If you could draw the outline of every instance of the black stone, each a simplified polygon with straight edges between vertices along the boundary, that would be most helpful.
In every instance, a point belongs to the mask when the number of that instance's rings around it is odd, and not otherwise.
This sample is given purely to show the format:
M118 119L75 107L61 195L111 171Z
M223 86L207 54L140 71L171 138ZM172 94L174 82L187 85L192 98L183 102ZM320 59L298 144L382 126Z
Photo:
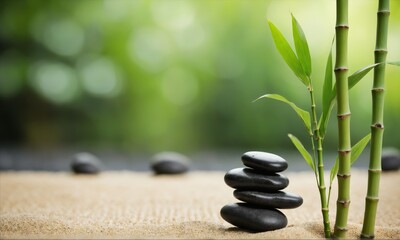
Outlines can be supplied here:
M157 174L179 174L187 172L189 169L189 159L185 156L181 154L174 152L163 152L154 156L151 165L152 170Z
M292 193L288 193L280 191L267 193L267 192L252 191L240 190L235 190L234 193L235 198L236 198L247 203L263 207L272 208L278 208L283 209L296 208L302 205L303 201L301 197L297 195Z
M90 153L83 152L75 155L72 160L71 164L71 168L73 172L80 174L96 174L100 172L101 170L101 163L99 159L97 157Z
M268 231L279 229L286 227L287 223L287 219L285 215L280 211L275 209L259 208L246 203L237 203L231 204L225 206L221 209L220 213L223 219L232 224L240 228L248 230L257 232Z
M244 165L261 171L272 172L280 172L286 170L288 166L286 160L279 156L271 153L262 152L258 151L249 151L251 152L246 152L242 157L242 161Z
M288 186L289 182L288 178L285 176L280 174L274 173L269 174L261 173L257 171L250 168L237 168L231 170L227 172L224 178L226 184L231 187L236 189L247 190L254 190L271 192L272 191L277 191L283 189Z
M383 171L395 171L399 169L400 167L400 152L396 149L385 149L382 151L381 166Z

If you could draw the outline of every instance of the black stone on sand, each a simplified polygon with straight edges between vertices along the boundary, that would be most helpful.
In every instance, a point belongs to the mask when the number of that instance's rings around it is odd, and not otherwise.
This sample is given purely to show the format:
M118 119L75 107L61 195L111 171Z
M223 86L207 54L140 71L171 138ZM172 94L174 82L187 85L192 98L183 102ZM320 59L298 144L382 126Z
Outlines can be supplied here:
M234 190L234 197L241 201L256 205L261 207L274 208L287 209L296 208L302 205L303 199L298 195L281 191L273 192L248 191L245 190Z
M270 153L255 151L251 151L244 154L243 154L242 158L241 158L244 165L248 167L256 169L261 171L272 172L272 173L276 172L280 172L286 170L288 166L287 162L281 157L277 155Z
M258 232L265 231L269 231L278 229L283 228L287 225L287 219L285 215L278 210L265 208L256 207L250 204L244 203L235 203L226 205L221 209L220 213L223 218L228 222L238 227L252 231Z
M286 188L290 182L286 176L276 173L263 174L253 169L249 168L237 168L231 170L227 172L224 179L226 184L231 187L237 189L257 190L270 192L273 191L277 191Z
M243 164L248 167L242 168L236 168L227 172L224 178L226 184L231 187L236 189L234 192L234 196L245 203L228 204L222 208L220 213L223 219L232 224L240 228L256 232L276 230L283 228L287 225L287 219L284 214L275 208L283 209L299 207L303 203L303 199L296 194L279 191L287 187L289 183L288 178L282 174L276 173L286 170L288 166L286 160L274 154L254 151L243 153L242 160Z

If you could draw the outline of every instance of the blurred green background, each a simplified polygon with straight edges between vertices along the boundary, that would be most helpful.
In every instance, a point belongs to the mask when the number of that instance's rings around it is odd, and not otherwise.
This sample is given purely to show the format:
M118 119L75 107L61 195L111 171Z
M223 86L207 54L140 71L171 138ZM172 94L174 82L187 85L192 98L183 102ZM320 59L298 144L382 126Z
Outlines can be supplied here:
M77 1L55 0L3 0L0 4L0 142L1 148L46 149L75 148L90 148L145 152L173 150L189 153L207 150L258 150L275 151L280 149L295 150L286 135L292 132L308 144L308 138L295 113L284 104L270 100L251 102L265 93L280 93L303 108L309 109L309 93L285 64L274 47L267 22L270 18L291 41L291 12L295 15L302 26L309 41L313 64L313 73L317 97L320 103L325 62L334 33L335 1L243 0L156 0L152 1L132 0L85 0ZM372 62L375 39L377 1L350 0L349 65L351 73ZM400 132L398 126L400 122L400 68L387 66L384 145L400 148ZM371 94L372 74L369 75L351 91L352 131L353 143L369 132L371 109ZM400 60L400 1L392 1L388 47L389 51L388 60ZM337 134L334 110L324 148L336 151Z

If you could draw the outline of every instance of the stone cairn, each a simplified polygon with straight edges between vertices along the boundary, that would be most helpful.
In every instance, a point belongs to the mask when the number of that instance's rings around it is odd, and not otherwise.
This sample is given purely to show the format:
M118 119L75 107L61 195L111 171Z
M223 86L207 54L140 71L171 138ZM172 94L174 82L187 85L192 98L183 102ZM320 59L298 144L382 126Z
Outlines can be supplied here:
M297 208L303 203L303 199L296 194L280 191L288 186L289 182L287 177L278 173L287 169L288 165L284 159L274 154L263 152L252 151L245 153L242 157L242 162L246 167L233 169L227 172L224 179L226 184L232 188L236 189L233 194L235 198L244 202L225 205L221 210L220 214L224 220L240 228L255 232L270 231L286 227L287 223L287 219L285 215L277 209L284 209Z

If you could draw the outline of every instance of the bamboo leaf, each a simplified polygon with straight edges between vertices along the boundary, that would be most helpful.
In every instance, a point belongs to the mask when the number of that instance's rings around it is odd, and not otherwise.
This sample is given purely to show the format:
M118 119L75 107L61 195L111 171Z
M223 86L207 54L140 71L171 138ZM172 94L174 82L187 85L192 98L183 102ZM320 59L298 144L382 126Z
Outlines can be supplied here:
M368 72L376 66L380 64L381 63L374 63L376 64L369 65L360 69L348 77L348 88L350 89L356 85Z
M263 98L268 98L280 101L285 103L289 105L297 114L301 119L307 130L310 134L312 134L311 127L311 123L310 116L309 112L306 111L298 107L292 102L291 102L284 97L278 94L266 94L262 96L255 100L256 101Z
M358 158L370 140L371 136L370 132L368 135L367 135L358 142L352 147L351 160L351 164L353 164ZM337 157L333 166L331 170L330 177L330 181L331 185L334 179L337 174L338 170L338 166L339 158Z
M349 90L355 86L369 71L381 63L376 63L364 67L358 70L348 77L348 88ZM336 85L335 83L333 89L332 93L331 104L334 104L334 101L336 97Z
M333 83L333 74L332 47L331 45L330 53L328 57L325 72L325 76L323 88L323 106L322 104L323 109L319 125L320 125L320 138L324 138L332 109L334 105L334 101L332 101L334 94L332 87Z
M281 55L287 64L298 78L301 80L304 85L308 86L309 84L309 80L306 75L300 62L290 46L288 42L279 30L272 22L268 21L269 25L275 45Z
M351 160L351 164L353 164L358 158L370 140L371 136L370 132L368 135L367 135L358 142L352 147Z
M386 62L389 64L396 66L400 66L400 61L397 61L393 62Z
M323 140L325 137L325 133L326 135L327 128L331 114L332 111L335 103L336 102L332 100L331 102L330 100L330 104L326 111L325 113L325 111L321 114L321 118L319 123L320 131L320 136Z
M294 135L290 134L288 134L288 136L291 140L292 142L303 157L306 162L311 168L315 173L315 168L314 163L310 154L304 147L302 143L301 143L299 139L297 139Z
M308 44L304 33L300 25L293 15L292 16L292 25L293 37L295 45L297 56L304 70L306 75L310 78L312 70L311 62L311 58Z
M325 77L323 87L323 107L324 109L328 109L329 108L329 104L332 97L333 89L332 91L333 83L333 71L332 54L332 50L330 50L330 53L327 60L325 71Z
M331 169L330 174L330 186L331 186L334 179L337 174L339 165L339 158L337 157L333 166Z

